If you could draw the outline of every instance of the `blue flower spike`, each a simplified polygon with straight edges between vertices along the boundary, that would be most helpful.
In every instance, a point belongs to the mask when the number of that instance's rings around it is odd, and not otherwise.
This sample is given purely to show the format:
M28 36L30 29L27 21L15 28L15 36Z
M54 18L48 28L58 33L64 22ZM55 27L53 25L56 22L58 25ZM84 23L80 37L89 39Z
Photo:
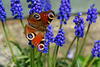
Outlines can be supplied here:
M50 42L54 43L52 42L54 42L53 32L52 28L53 29L52 25L50 24L47 28L48 31L46 31L45 40L45 42L44 47L45 47L43 51L43 53L48 53L48 47ZM45 48L46 48L46 49L45 50Z
M98 40L93 43L95 44L94 47L91 52L92 53L92 57L99 57L100 59L100 40Z
M61 20L60 24L61 23L62 26L63 22L66 26L67 22L71 16L71 5L70 0L61 0L61 4L59 10L59 16L56 18Z
M7 18L4 6L3 5L2 0L0 0L0 20L3 22L5 22L6 17Z
M51 5L50 0L45 0L44 11L48 11L51 10Z
M88 10L87 15L87 17L86 21L89 21L90 26L92 23L92 22L96 23L97 15L98 15L97 8L94 8L95 4L93 4Z
M82 17L79 17L84 13L80 12L76 13L79 15L74 17L76 18L72 21L76 24L75 25L74 29L77 29L75 31L75 35L78 36L79 36L79 38L83 37L84 35L84 30L85 26L83 25L85 25L84 21Z
M65 28L61 28L60 30L59 28L59 31L57 35L54 40L54 41L58 47L59 44L62 48L63 44L65 44L65 38L64 34L65 36L65 31L62 30Z
M23 11L22 13L23 9L22 6L20 2L20 0L11 0L11 8L12 16L14 16L14 19L18 19L16 18L20 19L24 19L23 15Z
M54 40L53 33L53 29L52 31L53 28L51 24L50 24L47 29L49 31L46 31L46 33L45 38L46 42L52 42L53 44L53 38Z
M29 14L35 13L39 13L39 15L42 11L42 4L40 0L27 0L27 2L31 2L32 3L27 6L30 8L31 8Z

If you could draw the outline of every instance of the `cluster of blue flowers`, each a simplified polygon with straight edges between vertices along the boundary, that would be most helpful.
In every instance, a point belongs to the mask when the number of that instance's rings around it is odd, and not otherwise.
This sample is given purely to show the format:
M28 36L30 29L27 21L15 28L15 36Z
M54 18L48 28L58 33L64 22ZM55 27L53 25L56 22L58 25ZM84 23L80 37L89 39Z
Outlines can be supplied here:
M98 13L96 8L92 8L96 5L94 3L90 8L89 10L88 8L87 17L86 21L89 21L89 24L92 24L93 21L95 24L97 17Z
M70 0L61 0L61 4L59 10L60 11L59 14L58 18L56 18L61 20L61 22L59 23L64 24L62 23L66 24L66 23L71 16L71 7Z
M45 0L40 0L43 8L44 6L45 8Z
M79 16L83 15L82 14L82 12L79 12L77 17L76 15L75 18L73 21L75 24L74 30L75 29L76 29L75 34L76 36L80 36L78 37L80 38L84 36L84 27L85 29L84 23L85 25L83 18Z
M96 41L93 43L95 44L94 47L91 52L92 53L92 57L99 57L100 59L100 40Z
M46 31L45 40L46 45L47 43L47 47L51 41L53 44L53 38L54 40L53 33L53 29L52 31L53 28L51 24L50 24L47 29L49 31Z
M22 13L23 9L22 6L20 2L20 0L11 0L11 6L12 16L14 16L14 19L18 19L16 18L20 19L24 19L23 15L23 11Z
M45 0L44 11L49 11L51 9L51 5L50 0Z
M3 5L2 0L0 0L0 18L2 22L5 22L6 16L7 18L6 14L5 9Z
M65 35L64 37L65 31L62 30L65 28L61 28L60 30L59 28L59 31L57 35L54 39L54 43L55 41L56 45L60 45L62 48L63 44L65 44Z
M27 2L31 2L32 3L27 6L30 8L31 8L29 14L35 13L35 12L40 14L42 11L42 5L40 0L27 0Z

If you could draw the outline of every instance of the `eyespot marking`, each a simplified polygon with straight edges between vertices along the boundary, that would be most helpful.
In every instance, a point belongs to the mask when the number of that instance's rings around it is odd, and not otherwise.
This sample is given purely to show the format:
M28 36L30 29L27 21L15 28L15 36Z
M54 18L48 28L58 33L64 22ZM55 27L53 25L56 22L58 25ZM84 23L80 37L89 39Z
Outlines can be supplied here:
M40 51L42 51L44 48L44 44L39 44L38 49Z
M35 34L33 33L29 33L28 35L27 33L27 37L29 40L33 40L35 38Z
M48 15L49 19L53 19L54 15L51 11L49 14L48 12Z
M35 20L40 20L41 16L40 18L40 14L36 13L34 13L33 16L33 18L37 19Z

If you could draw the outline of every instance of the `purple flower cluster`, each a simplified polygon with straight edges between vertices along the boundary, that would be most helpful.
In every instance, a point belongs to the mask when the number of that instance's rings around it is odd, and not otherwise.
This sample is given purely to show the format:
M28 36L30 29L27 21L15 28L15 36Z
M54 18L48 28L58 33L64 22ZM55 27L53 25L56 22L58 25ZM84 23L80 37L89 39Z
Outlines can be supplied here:
M11 6L12 16L14 16L14 19L18 19L16 18L20 19L24 19L23 15L23 11L22 13L23 9L22 6L20 2L20 0L11 0Z
M95 44L94 47L91 52L92 53L92 57L99 57L100 59L100 40L96 41L93 43Z
M5 9L3 5L2 0L0 0L0 18L2 22L5 22L5 18L7 17L6 14Z
M31 2L32 3L27 6L30 8L31 8L29 14L36 13L34 12L39 13L43 12L42 11L42 5L40 0L27 0L27 2Z
M95 4L93 4L90 8L89 10L88 8L87 17L86 21L89 21L89 24L92 24L93 21L95 23L97 18L98 12L97 13L97 8L94 8Z
M45 40L45 42L44 47L45 47L43 51L43 53L48 53L48 47L50 42L52 42L52 44L54 39L53 34L53 29L52 31L53 28L51 24L50 24L47 29L49 31L46 31Z
M79 16L83 15L82 14L82 12L79 12L77 17L76 15L75 18L73 21L75 24L74 30L75 29L76 29L75 34L75 35L80 37L80 38L84 36L84 27L85 29L84 23L85 25L83 18Z
M48 11L51 10L51 5L50 0L45 0L44 11Z
M44 6L45 8L45 0L40 0L43 8Z
M60 11L59 14L58 19L60 19L62 21L59 23L64 24L62 23L67 24L66 21L68 21L68 20L71 16L71 7L70 0L61 0L61 4L59 10Z
M54 40L53 33L53 29L52 31L53 28L51 24L50 24L47 29L49 31L46 31L45 39L45 43L48 43L49 46L49 42L52 42L53 44L53 38Z
M63 44L65 44L65 35L64 37L65 31L62 30L65 28L61 28L60 30L59 28L59 31L57 35L54 39L54 43L55 41L56 45L60 45L62 48Z

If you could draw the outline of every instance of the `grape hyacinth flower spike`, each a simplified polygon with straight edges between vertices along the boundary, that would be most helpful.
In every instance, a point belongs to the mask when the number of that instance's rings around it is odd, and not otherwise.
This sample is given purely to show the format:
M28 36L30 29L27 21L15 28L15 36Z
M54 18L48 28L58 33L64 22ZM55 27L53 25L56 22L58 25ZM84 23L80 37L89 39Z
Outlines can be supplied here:
M87 18L86 21L89 21L90 26L91 25L93 21L95 23L97 18L98 12L97 13L97 8L94 8L95 4L93 4L88 10L87 14Z
M65 44L65 35L64 37L65 31L62 30L65 28L61 28L60 30L59 28L59 31L57 35L54 40L54 41L58 47L59 44L62 48L63 44Z
M95 44L94 47L91 52L92 53L92 57L99 57L100 59L100 40L98 40L93 43Z
M23 15L23 11L22 13L23 9L22 6L20 2L20 0L11 0L11 8L12 16L14 16L14 19L18 19L16 18L20 19L24 19Z
M44 9L44 11L48 11L51 10L51 5L50 0L45 0Z
M3 5L2 0L0 0L0 18L2 22L5 22L6 17L7 18L4 6Z
M83 18L79 16L83 15L82 14L82 12L79 12L77 17L76 15L75 18L73 21L75 24L74 30L75 28L76 30L75 31L75 35L80 37L80 38L84 36L84 27L85 29L84 23L85 25Z
M66 22L68 21L71 16L71 5L70 0L61 0L61 4L59 10L59 15L57 19L60 19L62 21L60 22L62 26L63 22L64 24L68 24Z
M31 8L29 14L35 13L39 13L39 15L42 11L42 5L40 0L27 0L27 2L31 2L32 3L27 6L30 8Z
M46 31L45 39L45 43L46 45L44 46L48 46L51 41L53 44L53 38L54 40L53 33L53 29L52 31L53 28L51 24L50 24L47 29L49 31Z

